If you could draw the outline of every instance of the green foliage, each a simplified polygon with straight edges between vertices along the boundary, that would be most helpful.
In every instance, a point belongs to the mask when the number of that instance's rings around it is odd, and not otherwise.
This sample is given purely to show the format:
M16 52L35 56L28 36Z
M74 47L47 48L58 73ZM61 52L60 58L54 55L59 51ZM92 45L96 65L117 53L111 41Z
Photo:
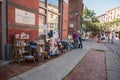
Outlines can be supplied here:
M83 13L82 17L84 18L89 17L91 18L96 15L94 11L95 10L90 10L85 6L84 10L83 8Z
M99 25L98 27L98 23L90 22L83 22L83 27L85 25L88 32L92 32L94 34L98 34L96 33L100 32L101 29Z
M111 26L120 26L120 19L116 19L110 22L101 23L100 25L105 27L106 29L106 31L111 30L111 28L110 30Z
M120 26L120 19L116 19L111 22L110 23L111 25L115 25Z
M83 12L82 18L84 19L84 18L88 17L92 19L92 21L83 21L83 26L82 24L83 28L85 25L88 32L89 32L89 31L93 33L94 34L96 34L101 30L98 22L99 22L97 18L94 16L96 15L94 11L95 10L90 10L86 7L84 7Z

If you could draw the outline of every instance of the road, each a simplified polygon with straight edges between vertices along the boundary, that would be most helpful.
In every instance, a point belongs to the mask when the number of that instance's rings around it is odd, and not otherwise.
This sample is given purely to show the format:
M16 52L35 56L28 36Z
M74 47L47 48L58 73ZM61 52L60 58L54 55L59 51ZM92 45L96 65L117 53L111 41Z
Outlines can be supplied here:
M114 40L114 43L113 44L109 43L106 42L105 45L111 50L112 50L119 60L120 62L120 41L118 40Z

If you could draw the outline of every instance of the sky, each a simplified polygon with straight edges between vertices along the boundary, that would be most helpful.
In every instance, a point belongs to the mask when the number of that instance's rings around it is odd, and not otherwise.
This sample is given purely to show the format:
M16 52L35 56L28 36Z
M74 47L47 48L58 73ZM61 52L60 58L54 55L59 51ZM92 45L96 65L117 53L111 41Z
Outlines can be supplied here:
M58 4L58 0L48 0L48 3L54 4ZM38 0L41 1L45 2L45 0Z
M57 5L58 4L58 0L48 0L48 4L49 3Z
M93 11L97 14L95 15L98 16L104 14L106 11L116 7L120 6L120 0L83 0L84 5L87 6L88 9L91 10L95 10Z

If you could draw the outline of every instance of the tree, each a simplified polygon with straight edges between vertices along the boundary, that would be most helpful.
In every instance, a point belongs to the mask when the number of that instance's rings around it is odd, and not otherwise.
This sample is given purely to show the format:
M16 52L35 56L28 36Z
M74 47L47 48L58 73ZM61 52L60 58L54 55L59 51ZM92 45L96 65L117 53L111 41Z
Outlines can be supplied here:
M90 10L85 6L83 10L83 15L82 16L83 20L88 17L91 18L92 21L83 21L83 27L86 26L87 31L89 31L93 33L94 34L98 33L101 29L100 28L99 24L97 23L99 22L95 15L96 15L94 11L95 10Z
M112 27L115 26L120 26L120 19L116 19L110 22L101 23L100 25L104 26L106 29L106 31L108 31L112 30ZM114 30L119 31L120 29L119 30L117 29Z

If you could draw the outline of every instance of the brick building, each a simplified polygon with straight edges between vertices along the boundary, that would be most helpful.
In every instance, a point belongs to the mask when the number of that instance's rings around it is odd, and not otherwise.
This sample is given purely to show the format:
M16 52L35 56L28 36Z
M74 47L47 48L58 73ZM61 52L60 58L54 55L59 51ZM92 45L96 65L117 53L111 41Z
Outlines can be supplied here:
M98 16L97 17L100 23L103 23L103 25L102 25L102 29L104 29L106 32L109 32L109 31L115 31L116 34L118 34L119 31L120 31L120 26L118 24L116 20L118 19L120 19L120 6L111 9L113 9L108 10L105 13ZM112 24L109 25L104 25L104 23L110 23L111 22ZM114 21L116 21L115 24ZM113 22L113 23L112 22Z
M12 55L12 50L11 48L14 40L15 34L21 34L19 33L24 32L28 34L29 34L30 40L36 40L38 39L39 31L39 26L42 25L47 25L47 13L50 12L54 14L58 15L59 18L58 23L59 21L58 25L60 37L67 38L67 28L66 29L68 22L68 17L63 17L69 14L65 13L64 16L62 15L60 15L60 13L62 14L61 10L63 10L63 4L64 5L68 6L67 5L64 0L56 0L58 1L58 5L59 9L58 13L53 11L48 8L48 0L29 0L29 2L26 0L0 0L0 18L1 16L0 25L0 36L1 40L0 47L0 60L6 60L6 58L10 57L11 53ZM38 2L43 1L44 1L44 4L41 4ZM66 7L64 10L67 10ZM64 30L64 31L62 30L63 28ZM65 18L67 19L62 19ZM64 25L64 28L63 27Z
M68 15L69 7L68 9L69 5L68 0L60 0L61 2L59 3L61 3L60 7L61 19L60 18L61 22L61 38L64 39L68 37L68 19L69 13Z
M68 37L68 34L71 34L72 31L76 32L79 27L80 29L80 24L78 24L80 20L80 17L82 13L82 0L76 0L78 1L70 0L56 0L58 4L58 12L54 11L50 9L49 10L48 3L49 5L49 0L28 0L0 0L0 35L0 46L0 60L5 60L9 58L10 60L10 56L12 53L12 49L11 49L14 39L15 34L21 34L19 33L24 32L28 34L29 34L30 40L36 40L38 39L39 31L39 27L42 25L47 25L47 17L49 12L53 14L58 16L58 23L59 37L63 39ZM72 24L73 24L74 28L67 27L70 26ZM43 2L41 5L40 1L44 1ZM78 6L75 6L76 5ZM73 15L74 14L76 15Z
M68 31L68 35L70 35L74 32L75 32L79 31L80 33L81 28L81 24L82 20L81 22L82 18L81 15L82 17L83 5L83 0L69 0L69 24Z
M12 39L16 33L21 34L19 33L24 32L30 35L30 40L36 40L38 35L38 18L39 12L38 14L39 6L38 8L39 3L38 5L38 0L34 0L33 2L33 0L29 0L29 5L27 0L18 0L20 1L16 0L8 0L7 4L8 2L7 13L8 11L7 16L8 23L7 27L8 25L7 30L8 30L7 35L7 43L12 43L13 39Z
M19 33L24 32L28 34L29 34L30 38L30 40L36 40L38 37L38 28L39 22L38 24L39 8L39 1L37 0L29 0L29 4L27 0L0 0L0 13L1 21L0 19L1 27L0 25L1 30L0 28L1 32L0 30L1 36L0 34L1 41L0 45L2 45L0 49L0 60L5 60L7 58L12 54L12 49L10 53L10 50L11 48L13 43L15 34L21 34Z

